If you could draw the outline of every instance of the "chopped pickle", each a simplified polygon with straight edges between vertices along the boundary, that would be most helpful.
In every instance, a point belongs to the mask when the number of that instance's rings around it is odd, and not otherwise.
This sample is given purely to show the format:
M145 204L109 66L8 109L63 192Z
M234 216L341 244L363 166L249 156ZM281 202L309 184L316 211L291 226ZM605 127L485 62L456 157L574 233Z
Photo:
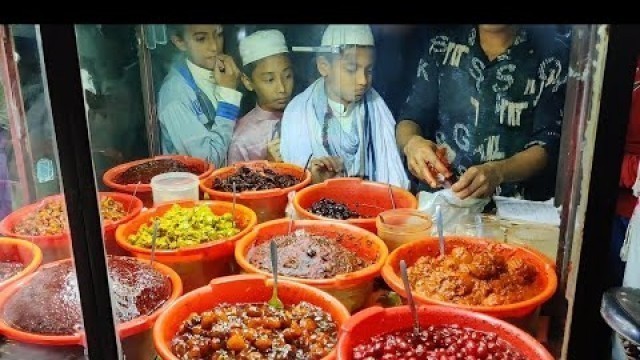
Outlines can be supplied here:
M232 213L226 213L219 216L214 214L207 205L199 205L187 209L176 204L162 216L151 218L147 224L143 224L135 234L129 236L128 241L133 245L148 248L152 247L153 222L158 218L158 226L156 242L156 249L174 249L191 247L228 238L239 233L239 229L234 226Z

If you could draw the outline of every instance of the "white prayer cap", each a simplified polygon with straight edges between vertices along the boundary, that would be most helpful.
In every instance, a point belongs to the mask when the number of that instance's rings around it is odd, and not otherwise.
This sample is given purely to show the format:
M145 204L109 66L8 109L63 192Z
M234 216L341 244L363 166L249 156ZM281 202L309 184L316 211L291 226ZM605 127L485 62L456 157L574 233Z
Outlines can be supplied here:
M242 60L243 66L272 55L289 52L288 50L284 36L279 30L264 30L262 31L258 31L242 39L239 44L239 50Z
M351 45L370 46L374 46L374 40L370 25L329 25L326 29L322 37L321 46L334 46Z

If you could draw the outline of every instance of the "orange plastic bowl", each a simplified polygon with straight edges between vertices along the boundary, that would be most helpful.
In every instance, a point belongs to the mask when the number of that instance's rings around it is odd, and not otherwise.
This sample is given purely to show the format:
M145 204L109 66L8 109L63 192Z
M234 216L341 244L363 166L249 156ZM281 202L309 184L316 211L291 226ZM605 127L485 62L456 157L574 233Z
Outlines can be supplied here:
M528 334L514 326L501 320L482 314L462 309L432 305L417 307L420 325L426 327L432 325L449 325L456 324L464 328L469 328L479 331L496 333L499 337L516 349L528 360L554 360L553 356L547 351L545 347ZM380 307L374 307L366 309L352 316L343 327L339 339L337 356L338 360L349 360L353 358L352 353L354 347L366 342L373 336L405 329L412 329L412 316L408 306L397 307L384 309Z
M155 250L154 259L173 268L182 278L185 292L208 284L211 279L218 276L229 275L232 271L233 255L236 242L250 231L255 225L257 221L256 214L250 209L245 206L237 204L235 208L235 218L236 224L241 230L238 234L225 239L190 247L172 250L159 249ZM116 241L119 246L136 257L146 259L151 259L151 249L132 245L128 240L129 236L136 233L143 224L151 224L154 217L161 216L169 210L174 204L168 203L141 213L130 221L118 227L116 231ZM233 212L233 203L218 201L181 201L176 203L183 207L192 207L198 204L207 204L214 214L219 215Z
M82 346L86 343L84 331L78 332L72 335L45 335L28 332L14 328L9 324L4 321L4 309L7 302L19 289L27 284L38 273L33 273L20 281L15 282L6 288L0 295L0 333L10 339L20 342L31 344L51 346ZM178 275L170 268L157 262L153 262L153 267L170 278L172 286L172 292L167 302L154 312L149 315L138 317L126 322L118 324L116 327L120 337L124 342L126 338L135 337L143 332L152 328L154 323L160 314L165 312L169 307L182 293L182 283ZM71 259L66 259L44 265L43 268L55 266L62 263L71 261ZM142 260L137 260L144 262L148 263L148 261ZM139 352L140 348L135 350Z
M163 360L178 360L171 351L170 344L182 323L194 312L199 313L209 310L222 303L265 303L272 297L272 280L265 275L239 275L223 277L213 280L207 285L184 295L169 307L158 319L153 330L153 337L155 346L158 353ZM302 301L306 301L321 308L332 316L339 330L349 317L349 313L339 301L318 289L299 283L278 279L278 296L285 305L294 305ZM335 350L333 350L325 359L335 359Z
M325 291L336 297L351 311L357 310L363 305L373 289L373 279L378 276L388 254L387 248L383 241L375 235L365 230L348 224L326 221L298 220L293 222L292 232L302 228L308 233L323 235L333 239L339 236L343 238L341 244L365 260L375 261L372 265L360 270L345 274L340 274L330 279L308 279L280 276L281 278L313 286ZM251 264L247 259L248 252L253 247L267 241L276 236L288 234L289 228L289 219L280 219L271 221L258 225L238 242L235 249L235 257L237 262L243 270L249 273L257 273L272 277L271 273L260 269Z
M522 247L508 245L473 237L460 237L453 236L445 238L447 254L455 247L464 247L473 252L485 248L491 244L495 247L500 254L506 257L515 256L534 266L538 274L536 281L536 285L540 290L536 296L520 302L510 304L490 306L475 305L465 305L435 300L415 292L413 296L416 301L423 304L442 305L480 312L502 319L523 318L530 315L549 299L553 296L557 288L557 276L554 268L545 256ZM391 252L382 270L382 275L385 281L391 288L405 298L406 294L399 272L399 266L400 260L405 260L409 268L422 256L435 257L439 255L439 243L438 238L431 237L404 245Z
M265 190L240 192L236 194L236 201L250 208L255 211L258 218L259 223L284 217L286 207L288 203L288 194L293 191L298 191L310 184L311 180L311 172L293 164L285 163L278 163L265 161L238 162L231 166L219 169L212 172L210 177L200 181L200 189L214 200L233 201L233 193L220 191L212 189L213 181L217 178L222 180L234 174L239 167L246 166L253 169L262 170L260 169L269 168L280 174L285 174L292 175L303 181L291 187Z
M24 269L0 283L0 292L6 288L11 284L18 281L36 271L42 262L42 252L38 246L28 241L17 239L2 237L0 237L0 261L10 261L21 262L25 267Z
M312 185L296 193L293 204L298 216L304 219L337 221L344 222L360 227L377 234L376 218L382 211L393 209L393 205L388 184L368 181L356 178L337 178L327 180L323 183ZM332 199L345 204L348 208L361 214L366 218L342 220L333 219L314 214L307 209L322 198ZM417 209L417 199L408 191L395 186L391 186L395 208Z
M28 236L15 233L14 228L19 222L27 216L36 211L44 204L51 201L61 201L64 203L65 199L62 193L44 198L36 203L30 204L16 210L3 219L0 223L0 233L9 237L17 238L27 240L34 243L42 250L44 263L70 258L72 254L70 232L69 234L68 225L62 233L54 235ZM122 203L126 210L129 210L129 214L115 223L108 222L103 225L105 243L108 253L115 248L115 244L113 236L115 230L118 225L125 222L137 215L142 210L142 203L135 197L125 194L109 192L100 192L100 199L106 196L110 196L116 201Z
M114 181L119 175L130 168L153 160L166 159L171 159L179 161L190 167L199 169L201 173L197 176L201 179L208 177L214 170L214 166L202 159L181 155L164 155L130 162L118 165L106 171L103 176L103 181L106 186L117 191L131 194L135 193L137 197L143 201L145 207L153 207L152 189L150 184L119 184Z

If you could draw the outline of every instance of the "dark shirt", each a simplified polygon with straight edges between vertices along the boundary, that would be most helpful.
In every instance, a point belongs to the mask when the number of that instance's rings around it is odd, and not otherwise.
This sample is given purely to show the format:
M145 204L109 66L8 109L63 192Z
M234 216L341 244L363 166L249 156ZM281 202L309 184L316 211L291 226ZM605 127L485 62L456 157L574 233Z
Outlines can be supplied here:
M446 148L449 160L456 175L462 175L469 167L489 161L506 159L534 145L545 147L549 158L557 157L560 135L568 61L568 47L559 36L554 36L552 41L541 47L530 39L526 30L519 28L513 46L490 62L479 43L477 26L459 26L437 34L429 40L426 51L419 63L412 91L402 111L400 118L413 120L421 126L424 137ZM512 196L523 193L523 183L503 183L496 191L499 195Z

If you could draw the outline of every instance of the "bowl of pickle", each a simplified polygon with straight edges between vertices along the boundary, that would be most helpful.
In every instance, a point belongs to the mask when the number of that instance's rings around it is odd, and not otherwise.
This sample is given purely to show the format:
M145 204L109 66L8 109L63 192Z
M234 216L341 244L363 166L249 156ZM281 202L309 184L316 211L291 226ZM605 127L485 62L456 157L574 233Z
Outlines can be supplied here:
M154 259L173 268L181 277L186 291L205 285L213 278L230 274L233 270L233 256L235 243L255 226L257 221L256 214L246 206L219 201L182 201L174 203L164 204L143 212L128 222L118 227L116 231L116 243L134 256L145 259Z

